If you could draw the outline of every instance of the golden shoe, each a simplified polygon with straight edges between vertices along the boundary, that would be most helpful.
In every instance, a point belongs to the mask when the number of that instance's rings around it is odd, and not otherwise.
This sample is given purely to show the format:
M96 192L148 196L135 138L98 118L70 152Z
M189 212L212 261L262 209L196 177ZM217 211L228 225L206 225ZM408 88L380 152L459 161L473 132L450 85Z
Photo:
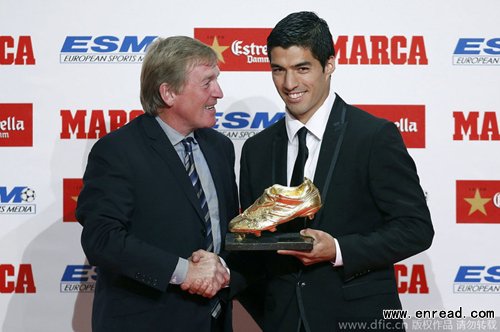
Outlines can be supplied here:
M229 226L229 231L233 233L251 233L259 237L262 231L268 230L272 232L276 231L277 226L299 217L309 217L311 220L322 205L319 191L315 185L306 177L304 181L301 185L294 187L288 187L276 184L266 189L262 195L249 207L242 213L230 221Z

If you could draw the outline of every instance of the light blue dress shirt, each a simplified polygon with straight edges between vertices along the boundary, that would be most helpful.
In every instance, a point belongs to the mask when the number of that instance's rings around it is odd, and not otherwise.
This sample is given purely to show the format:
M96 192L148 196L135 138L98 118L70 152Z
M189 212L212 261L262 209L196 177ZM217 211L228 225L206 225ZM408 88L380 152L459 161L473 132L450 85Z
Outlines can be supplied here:
M218 206L218 200L214 183L206 160L192 132L188 136L184 136L172 128L157 116L156 119L172 144L182 162L184 161L185 154L185 150L181 141L187 137L193 137L195 144L192 145L193 156L196 169L206 197L210 215L214 248L214 252L218 254L220 251L221 243L220 222ZM175 270L171 278L170 283L175 284L180 284L185 280L188 269L188 260L179 256L179 260Z

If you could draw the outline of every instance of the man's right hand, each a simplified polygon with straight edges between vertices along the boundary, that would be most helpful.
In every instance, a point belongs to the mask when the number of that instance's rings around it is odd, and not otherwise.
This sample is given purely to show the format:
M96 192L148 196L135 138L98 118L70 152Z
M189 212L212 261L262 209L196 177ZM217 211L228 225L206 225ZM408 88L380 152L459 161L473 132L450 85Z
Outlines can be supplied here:
M188 261L189 265L187 275L185 280L181 285L181 289L188 291L192 294L197 294L211 299L220 289L229 283L230 276L226 269L222 264L219 258L216 254L202 250L198 250L192 254Z

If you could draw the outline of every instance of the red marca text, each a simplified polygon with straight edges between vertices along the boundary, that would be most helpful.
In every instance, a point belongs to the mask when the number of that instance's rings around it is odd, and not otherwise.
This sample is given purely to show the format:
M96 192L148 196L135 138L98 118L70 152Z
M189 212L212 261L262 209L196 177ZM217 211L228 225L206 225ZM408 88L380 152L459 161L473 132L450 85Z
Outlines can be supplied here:
M352 36L352 39L348 36L343 35L338 37L335 43L336 56L339 64L358 65L356 64L377 65L428 65L428 60L423 36L413 36L410 38L403 36L395 36L391 37L383 36Z
M16 39L11 36L0 36L0 65L35 65L35 59L32 44L30 36L20 36Z
M33 275L31 264L20 264L17 272L14 265L8 264L0 264L0 293L36 293L36 288L34 280Z
M398 289L398 293L423 294L429 293L429 289L423 264L415 264L409 267L403 264L397 264L394 266Z
M469 112L467 116L462 112L453 112L453 115L455 123L455 130L453 136L453 140L459 141L464 140L464 136L473 141L496 141L500 140L500 132L496 112Z
M62 124L62 129L60 135L60 139L69 139L74 137L78 139L93 139L100 138L112 131L116 130L135 118L144 113L142 110L134 110L130 111L120 110L110 110L105 113L103 110L94 110L90 111L84 110L78 110L74 112L67 110L61 110L60 112Z

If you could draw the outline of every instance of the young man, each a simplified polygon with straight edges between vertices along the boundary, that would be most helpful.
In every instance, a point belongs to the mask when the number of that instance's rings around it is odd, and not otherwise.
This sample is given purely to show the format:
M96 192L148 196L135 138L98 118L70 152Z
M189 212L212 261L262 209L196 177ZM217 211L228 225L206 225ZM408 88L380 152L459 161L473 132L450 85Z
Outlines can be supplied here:
M240 196L242 209L246 209L272 184L298 185L290 182L299 150L306 151L304 173L320 190L323 206L313 219L301 233L315 239L312 251L281 251L252 256L255 261L247 271L263 279L263 284L240 298L265 331L339 331L338 323L344 321L358 321L371 322L382 318L382 310L402 308L398 295L393 264L427 249L431 244L434 233L429 212L413 160L408 153L397 128L393 123L373 116L344 102L331 88L331 77L335 69L335 55L333 41L327 23L312 12L298 12L289 15L279 22L268 37L267 46L274 84L286 107L286 117L245 142L242 151L240 173ZM303 220L290 222L291 228L303 225ZM305 135L305 146L300 146L298 135ZM403 330L399 321L393 324L393 330Z
M83 227L81 242L89 262L99 268L94 300L92 321L93 331L232 331L231 314L231 302L221 296L220 289L229 283L229 275L218 256L228 223L238 212L237 191L234 172L234 147L229 139L213 130L217 100L224 96L218 82L217 56L211 48L189 37L172 37L164 39L160 38L149 46L142 66L141 81L141 101L146 113L98 141L90 153L84 179L84 186L78 200L77 217ZM194 251L197 258L188 260Z

